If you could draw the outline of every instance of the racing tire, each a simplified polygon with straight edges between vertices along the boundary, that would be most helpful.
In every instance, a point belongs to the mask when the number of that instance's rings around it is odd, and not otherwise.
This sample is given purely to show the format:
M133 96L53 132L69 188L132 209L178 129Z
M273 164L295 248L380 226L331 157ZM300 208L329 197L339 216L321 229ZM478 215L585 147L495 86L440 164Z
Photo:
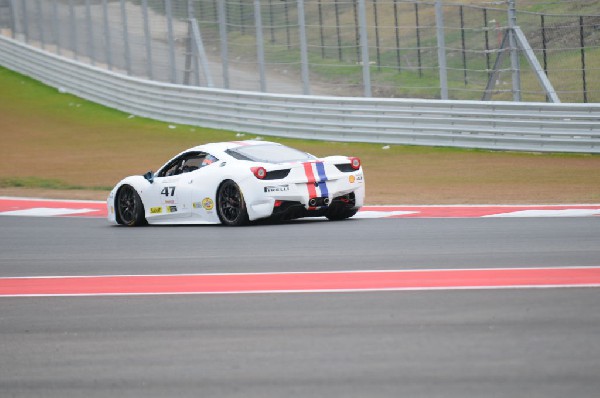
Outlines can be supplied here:
M346 208L342 209L338 209L335 211L330 211L325 215L327 219L331 220L332 221L338 221L342 220L347 219L353 216L358 212L358 208Z
M147 221L145 218L145 213L143 204L139 195L134 188L129 185L124 185L119 191L116 199L117 215L117 220L119 224L130 226L137 226L146 225Z
M228 226L240 226L249 224L249 219L247 210L243 195L238 185L233 180L225 180L219 187L217 194L217 210L218 216L222 224Z

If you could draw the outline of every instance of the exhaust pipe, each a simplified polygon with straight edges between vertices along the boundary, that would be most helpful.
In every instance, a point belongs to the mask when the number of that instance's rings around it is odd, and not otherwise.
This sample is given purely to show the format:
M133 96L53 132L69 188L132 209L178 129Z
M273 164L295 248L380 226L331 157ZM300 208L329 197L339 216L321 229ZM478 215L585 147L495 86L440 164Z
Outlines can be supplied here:
M310 207L314 207L327 206L330 204L330 201L328 197L317 197L315 198L310 198L308 203Z

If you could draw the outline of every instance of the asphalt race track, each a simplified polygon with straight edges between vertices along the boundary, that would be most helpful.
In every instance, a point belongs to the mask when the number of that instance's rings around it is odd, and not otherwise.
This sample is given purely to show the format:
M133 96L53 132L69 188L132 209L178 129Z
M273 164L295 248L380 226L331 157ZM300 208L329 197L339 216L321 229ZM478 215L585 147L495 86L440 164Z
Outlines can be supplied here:
M390 291L214 294L104 295L23 297L0 297L0 396L48 397L111 396L162 397L168 396L267 397L399 397L596 397L600 388L600 287L514 287ZM110 226L101 218L17 217L0 217L0 279L29 281L31 277L78 277L154 275L286 274L355 271L462 270L576 268L596 272L600 266L600 225L598 217L526 218L425 218L353 219L342 222L311 220L236 228L197 226L127 228ZM559 285L570 286L572 279Z

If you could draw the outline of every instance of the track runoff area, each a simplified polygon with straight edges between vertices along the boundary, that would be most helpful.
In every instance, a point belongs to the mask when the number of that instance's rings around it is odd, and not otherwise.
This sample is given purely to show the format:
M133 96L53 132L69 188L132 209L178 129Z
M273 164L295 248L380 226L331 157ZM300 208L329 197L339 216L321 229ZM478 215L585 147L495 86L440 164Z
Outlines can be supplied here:
M0 297L74 296L201 294L297 293L423 290L547 288L600 286L600 267L589 267L470 269L447 269L313 272L213 274L141 275L56 276L14 277L0 278ZM387 219L400 218L469 218L494 217L600 217L600 205L525 205L479 206L364 206L355 218ZM54 200L0 197L0 215L7 216L105 218L107 212L105 202L92 201Z

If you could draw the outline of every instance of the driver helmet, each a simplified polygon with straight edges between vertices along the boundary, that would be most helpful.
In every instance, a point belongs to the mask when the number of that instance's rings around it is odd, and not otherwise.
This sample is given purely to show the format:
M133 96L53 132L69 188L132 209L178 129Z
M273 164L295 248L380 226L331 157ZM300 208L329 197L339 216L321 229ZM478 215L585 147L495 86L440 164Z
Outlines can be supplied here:
M201 167L202 166L203 167L211 164L217 160L217 158L212 155L209 154L203 159Z

